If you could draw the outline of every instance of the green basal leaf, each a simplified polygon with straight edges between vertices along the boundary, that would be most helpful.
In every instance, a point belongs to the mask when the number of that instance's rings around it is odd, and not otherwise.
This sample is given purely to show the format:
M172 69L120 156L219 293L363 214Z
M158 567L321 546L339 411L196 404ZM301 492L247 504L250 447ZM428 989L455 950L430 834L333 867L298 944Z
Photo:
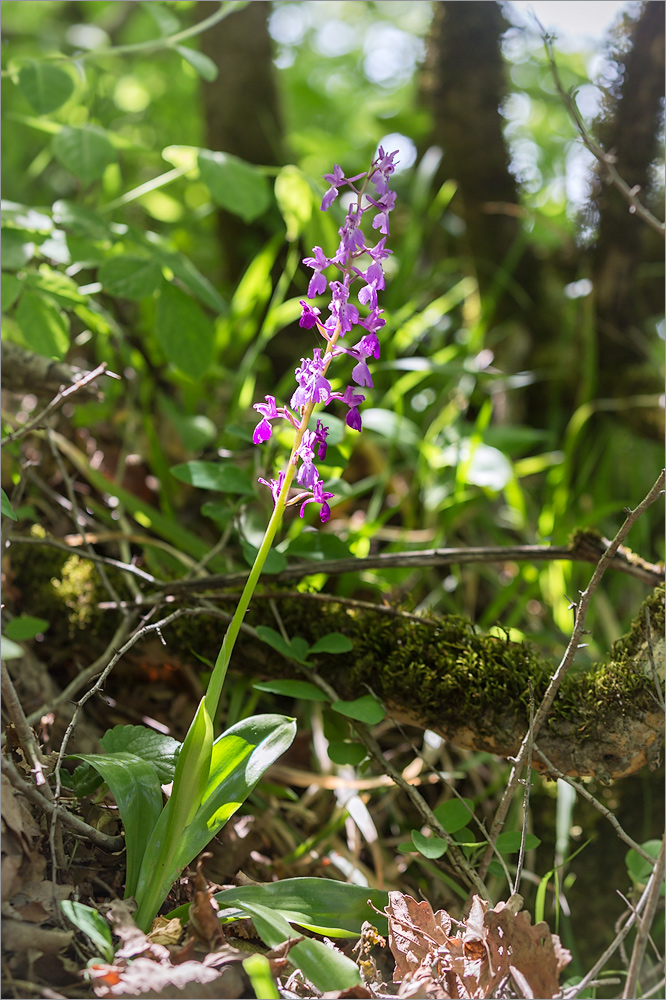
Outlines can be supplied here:
M358 937L364 921L370 919L382 935L387 933L388 924L383 912L388 903L388 895L385 891L324 878L302 877L281 880L258 886L236 887L218 892L214 897L219 905L223 922L239 919L243 916L243 904L256 902L280 912L290 923L324 936L344 938ZM189 909L189 903L173 911L169 916L185 920ZM372 905L379 913L368 906L368 900Z
M368 725L374 725L381 721L385 716L386 712L373 696L367 695L351 701L339 701L332 703L331 708L338 713L350 718L363 722Z
M293 640L290 642L284 639L282 635L270 627L266 626L258 626L256 631L261 639L281 654L289 658L297 659L301 662L306 663L306 659L301 659L302 653L299 655L298 651L293 645Z
M111 931L109 925L103 916L95 909L82 903L71 900L62 900L60 904L61 910L74 926L88 937L99 951L102 958L107 962L113 962L114 950Z
M174 780L176 760L182 744L173 738L142 725L117 725L105 733L100 739L100 743L105 752L130 752L151 764L155 770L162 784L167 784Z
M162 794L160 781L153 766L134 754L127 752L106 754L72 754L67 756L85 761L95 768L109 787L118 807L125 831L127 859L126 896L135 895L138 878L146 847L162 812Z
M290 963L296 968L301 970L317 989L324 991L348 989L362 982L358 966L340 952L329 947L322 942L307 938L290 948L287 957ZM289 923L281 913L257 902L244 902L243 908L253 921L255 928L266 945L270 948L276 948L293 936Z

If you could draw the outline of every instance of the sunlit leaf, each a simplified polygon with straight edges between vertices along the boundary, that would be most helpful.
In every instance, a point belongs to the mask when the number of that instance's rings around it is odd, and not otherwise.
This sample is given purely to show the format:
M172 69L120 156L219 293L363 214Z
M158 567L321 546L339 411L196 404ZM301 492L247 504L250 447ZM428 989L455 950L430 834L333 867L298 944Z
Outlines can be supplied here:
M62 360L67 352L70 342L69 331L70 325L68 316L57 305L40 294L27 291L21 297L16 312L16 319L27 347L41 355Z
M222 460L215 462L199 460L193 460L171 467L171 474L180 481L199 488L243 495L254 495L255 487L247 473L237 466Z
M333 710L347 717L363 722L368 725L374 725L380 722L385 716L385 711L382 707L372 695L366 695L357 699L349 701L339 701L335 702L330 706Z
M117 160L116 151L105 130L95 125L66 126L53 138L53 147L56 157L62 165L77 177L86 185L102 176L107 166Z
M250 223L264 214L270 203L270 191L266 178L256 167L231 154L202 149L199 153L198 162L202 179L208 187L215 202L221 207L232 213L241 217L246 223Z
M212 323L200 308L193 298L172 284L163 281L158 299L155 332L157 338L169 361L183 372L195 379L203 378L213 363L214 331Z
M108 962L113 961L114 951L111 930L108 923L98 910L74 900L62 900L60 904L61 910L74 926L88 937L99 951L100 956Z
M153 294L160 285L162 280L162 272L160 266L154 259L129 255L120 255L109 258L100 268L98 276L106 292L112 296L134 300L138 300Z
M411 836L414 847L425 857L431 860L436 860L445 854L448 848L448 843L443 839L437 836L427 837L416 830L411 830Z
M57 109L67 101L74 91L74 82L71 76L63 69L41 60L32 60L21 68L18 75L18 86L38 115L47 114Z

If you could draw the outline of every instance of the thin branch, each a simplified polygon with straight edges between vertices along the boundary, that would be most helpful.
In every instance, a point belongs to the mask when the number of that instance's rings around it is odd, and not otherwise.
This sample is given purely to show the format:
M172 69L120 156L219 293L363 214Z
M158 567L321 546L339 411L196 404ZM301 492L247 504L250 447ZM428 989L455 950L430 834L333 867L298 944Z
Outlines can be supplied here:
M598 549L591 544L583 546L576 543L566 546L529 545L509 546L486 546L462 548L442 548L416 551L380 553L361 558L354 557L299 563L271 576L272 580L293 580L316 574L338 575L351 572L362 573L369 569L408 568L516 561L578 561L596 563L609 544L606 539L598 538ZM664 581L664 567L647 563L627 552L620 550L613 553L612 568L636 577L654 587ZM248 572L242 571L228 574L211 575L202 579L170 582L167 587L167 593L236 586L245 582Z
M634 524L664 491L665 475L663 471L643 501L633 510L629 511L623 524L598 562L587 587L576 606L573 632L562 659L553 676L534 718L534 726L528 730L514 763L490 832L491 841L495 842L504 824L511 800L516 789L521 771L526 761L531 740L535 740L551 708L563 679L573 662L583 634L586 616L592 597L621 544ZM485 876L492 854L489 847L484 856L480 869L481 877Z
M624 831L613 812L606 807L593 796L584 785L559 770L541 750L536 744L535 753L545 764L549 772L575 789L578 795L587 801L603 816L611 823L619 838L637 853L653 867L656 863L655 858L646 851Z
M30 726L26 717L7 667L5 660L1 662L1 686L3 706L6 710L14 726L19 744L31 766L37 788L49 799L53 797L51 789L47 782L43 771L44 759L35 734Z
M633 996L637 995L636 990L639 975L649 935L650 928L658 905L664 876L665 864L665 840L662 836L662 842L657 861L652 873L650 890L648 894L643 915L638 924L637 930L627 976L623 993L623 1000L630 1000Z
M27 434L41 425L57 408L63 402L70 396L88 385L96 378L105 373L107 369L107 363L103 362L96 368L57 393L44 409L39 412L36 416L0 440L0 446L19 440Z
M534 18L539 26L556 88L584 144L602 166L608 178L629 204L629 212L636 215L653 230L664 236L666 231L666 227L638 198L640 186L630 187L617 170L615 164L616 160L612 153L608 153L591 137L573 96L564 89L557 66L551 37L533 13Z
M50 816L57 814L57 819L72 830L76 834L87 839L99 847L111 853L117 853L125 849L125 840L123 836L112 837L101 832L67 811L48 800L32 785L26 781L20 776L11 760L7 756L2 756L1 761L2 771L14 787L31 802L39 807Z
M534 692L531 678L529 678L529 710L530 714L529 721L527 757L527 775L523 781L524 787L523 810L523 820L521 834L521 842L514 884L512 890L512 895L518 893L524 860L529 812L529 802L531 786L532 768L532 757L534 738Z
M50 537L41 538L14 534L10 534L7 538L8 543L17 544L46 545L65 552L69 555L76 555L83 559L87 559L93 562L102 563L138 577L153 585L160 587L166 586L165 582L160 580L149 573L132 564L101 555L92 550L72 546L66 543ZM127 602L119 602L121 606Z

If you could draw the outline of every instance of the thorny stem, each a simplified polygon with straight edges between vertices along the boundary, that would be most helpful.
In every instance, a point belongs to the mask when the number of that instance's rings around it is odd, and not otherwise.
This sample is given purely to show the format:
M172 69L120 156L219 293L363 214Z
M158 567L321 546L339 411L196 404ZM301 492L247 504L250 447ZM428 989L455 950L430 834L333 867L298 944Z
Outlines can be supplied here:
M504 823L532 742L536 740L538 734L551 708L563 679L572 664L584 631L585 620L592 597L618 549L633 525L664 491L665 473L663 469L661 474L643 501L634 509L629 511L623 524L598 562L587 587L576 606L573 633L560 663L552 677L543 699L535 715L533 726L529 727L513 766L490 832L490 843L495 843ZM492 856L490 844L484 855L479 871L483 879Z

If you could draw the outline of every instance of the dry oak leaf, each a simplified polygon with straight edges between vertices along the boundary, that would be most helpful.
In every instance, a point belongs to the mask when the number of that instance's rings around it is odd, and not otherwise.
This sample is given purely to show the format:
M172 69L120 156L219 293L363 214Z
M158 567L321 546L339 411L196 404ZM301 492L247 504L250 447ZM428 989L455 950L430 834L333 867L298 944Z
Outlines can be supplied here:
M389 920L389 943L396 962L393 980L401 983L399 994L403 998L420 997L442 1000L484 1000L493 997L511 975L526 1000L553 998L559 994L558 976L572 957L544 922L532 927L529 913L521 912L523 899L517 895L489 910L489 903L474 895L469 917L461 925L461 932L451 937L452 917L444 910L434 912L427 900L420 903L398 892L391 892L386 913Z

